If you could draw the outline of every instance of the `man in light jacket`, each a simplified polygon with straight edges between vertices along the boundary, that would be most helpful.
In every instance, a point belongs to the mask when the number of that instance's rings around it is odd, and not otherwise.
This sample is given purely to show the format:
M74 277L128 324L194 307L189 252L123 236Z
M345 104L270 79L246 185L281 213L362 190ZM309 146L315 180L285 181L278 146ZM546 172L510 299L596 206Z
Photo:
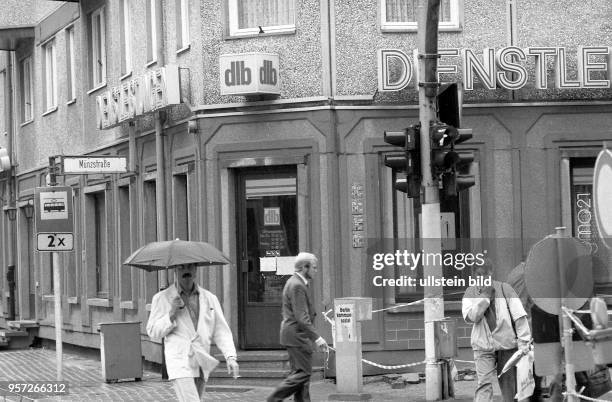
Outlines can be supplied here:
M169 379L173 381L174 388L179 401L199 401L204 392L206 380L217 362L209 353L213 341L222 352L226 360L228 372L232 372L235 378L238 376L238 365L236 359L236 352L231 331L226 321L217 297L194 282L197 265L190 264L177 267L174 284L154 295L150 314L147 324L147 332L150 338L157 339L165 338L165 359Z
M462 302L462 313L466 322L473 323L471 335L471 344L473 349L478 383L474 398L476 402L492 401L493 395L493 382L502 369L509 358L519 349L526 353L529 349L531 334L526 313L520 300L511 286L502 282L491 280L491 286L470 287L466 290ZM504 402L512 402L516 393L516 368L512 368L498 379ZM480 266L474 265L472 276L491 279L492 267L491 262L487 259L484 264Z

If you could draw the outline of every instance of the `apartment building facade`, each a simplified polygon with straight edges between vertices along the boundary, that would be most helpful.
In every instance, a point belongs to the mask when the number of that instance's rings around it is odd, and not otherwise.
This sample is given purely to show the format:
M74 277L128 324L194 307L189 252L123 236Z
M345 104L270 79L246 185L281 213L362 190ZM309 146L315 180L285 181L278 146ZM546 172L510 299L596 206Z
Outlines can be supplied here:
M328 311L337 296L373 296L375 309L390 308L363 324L364 350L371 360L394 364L421 359L424 353L423 307L402 305L423 298L422 287L375 287L375 277L394 278L406 274L405 267L391 265L379 270L373 268L372 253L400 249L419 251L420 202L393 190L393 172L382 163L384 154L394 150L382 140L384 130L400 130L419 120L414 51L417 47L416 0L339 1L323 0L254 1L162 0L105 0L70 2L13 0L0 20L2 110L0 146L9 148L13 170L0 175L0 194L5 210L16 208L16 220L0 215L2 249L0 275L4 321L10 312L8 266L15 265L15 320L38 320L40 337L54 338L51 253L36 251L33 220L27 210L37 187L45 185L49 157L65 155L126 155L129 167L127 174L60 175L60 183L74 188L75 250L61 255L64 342L99 348L98 322L141 320L143 352L148 360L160 362L160 345L146 336L145 326L153 294L172 279L172 273L148 273L120 264L133 250L150 241L176 238L207 241L227 252L234 265L200 269L198 281L219 296L240 350L279 349L280 296L292 256L305 249L320 256L320 272L313 285L317 311ZM476 155L471 170L477 184L457 197L443 197L440 204L448 231L442 249L452 252L466 251L457 239L476 239L496 264L495 275L502 279L526 256L532 244L561 225L593 246L597 288L606 289L612 281L607 269L611 258L598 244L591 216L592 166L602 141L611 138L610 4L594 0L586 10L575 4L550 12L553 2L444 0L440 15L441 82L461 81L465 89L462 126L473 128L474 138L459 147ZM445 288L445 314L458 319L457 340L464 356L469 355L469 329L460 318L461 287ZM465 278L469 270L445 267L445 275ZM316 327L331 340L331 328L318 316Z

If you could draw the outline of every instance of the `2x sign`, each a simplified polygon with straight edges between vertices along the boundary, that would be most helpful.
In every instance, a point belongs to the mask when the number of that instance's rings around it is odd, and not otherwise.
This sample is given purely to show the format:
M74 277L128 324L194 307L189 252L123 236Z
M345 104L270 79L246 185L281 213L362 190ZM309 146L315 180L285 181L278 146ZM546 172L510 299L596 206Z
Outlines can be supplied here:
M69 251L73 250L74 241L73 237L73 233L37 233L37 251Z

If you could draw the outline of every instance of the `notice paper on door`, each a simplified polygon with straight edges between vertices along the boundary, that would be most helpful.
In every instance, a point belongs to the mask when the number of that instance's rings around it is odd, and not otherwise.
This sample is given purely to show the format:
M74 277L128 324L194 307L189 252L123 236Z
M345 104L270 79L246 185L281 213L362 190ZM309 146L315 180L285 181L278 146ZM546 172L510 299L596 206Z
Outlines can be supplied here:
M273 272L277 271L277 266L276 257L261 257L259 258L260 266L260 272Z
M292 275L295 271L294 267L296 256L284 256L280 257L276 257L277 261L277 275Z

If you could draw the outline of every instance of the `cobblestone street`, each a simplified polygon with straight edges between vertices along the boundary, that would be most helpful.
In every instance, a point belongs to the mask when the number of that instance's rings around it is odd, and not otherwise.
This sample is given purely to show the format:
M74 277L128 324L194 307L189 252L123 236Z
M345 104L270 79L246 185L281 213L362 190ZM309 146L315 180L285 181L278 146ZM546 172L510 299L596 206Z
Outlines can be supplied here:
M69 394L64 396L46 397L3 397L0 401L89 401L177 401L170 382L162 380L159 373L145 370L141 382L127 381L107 385L101 378L101 369L99 361L70 352L64 354L63 372L65 381L69 382ZM47 349L32 349L16 351L0 351L0 381L54 381L56 377L55 351ZM264 401L273 388L245 385L239 386L209 386L205 401ZM415 401L424 400L425 384L410 385L402 389L392 389L390 385L380 381L366 384L363 391L372 394L372 401ZM312 401L327 401L329 395L336 392L335 384L330 380L316 382L311 384ZM470 401L474 385L473 381L456 382L456 391L458 400Z

